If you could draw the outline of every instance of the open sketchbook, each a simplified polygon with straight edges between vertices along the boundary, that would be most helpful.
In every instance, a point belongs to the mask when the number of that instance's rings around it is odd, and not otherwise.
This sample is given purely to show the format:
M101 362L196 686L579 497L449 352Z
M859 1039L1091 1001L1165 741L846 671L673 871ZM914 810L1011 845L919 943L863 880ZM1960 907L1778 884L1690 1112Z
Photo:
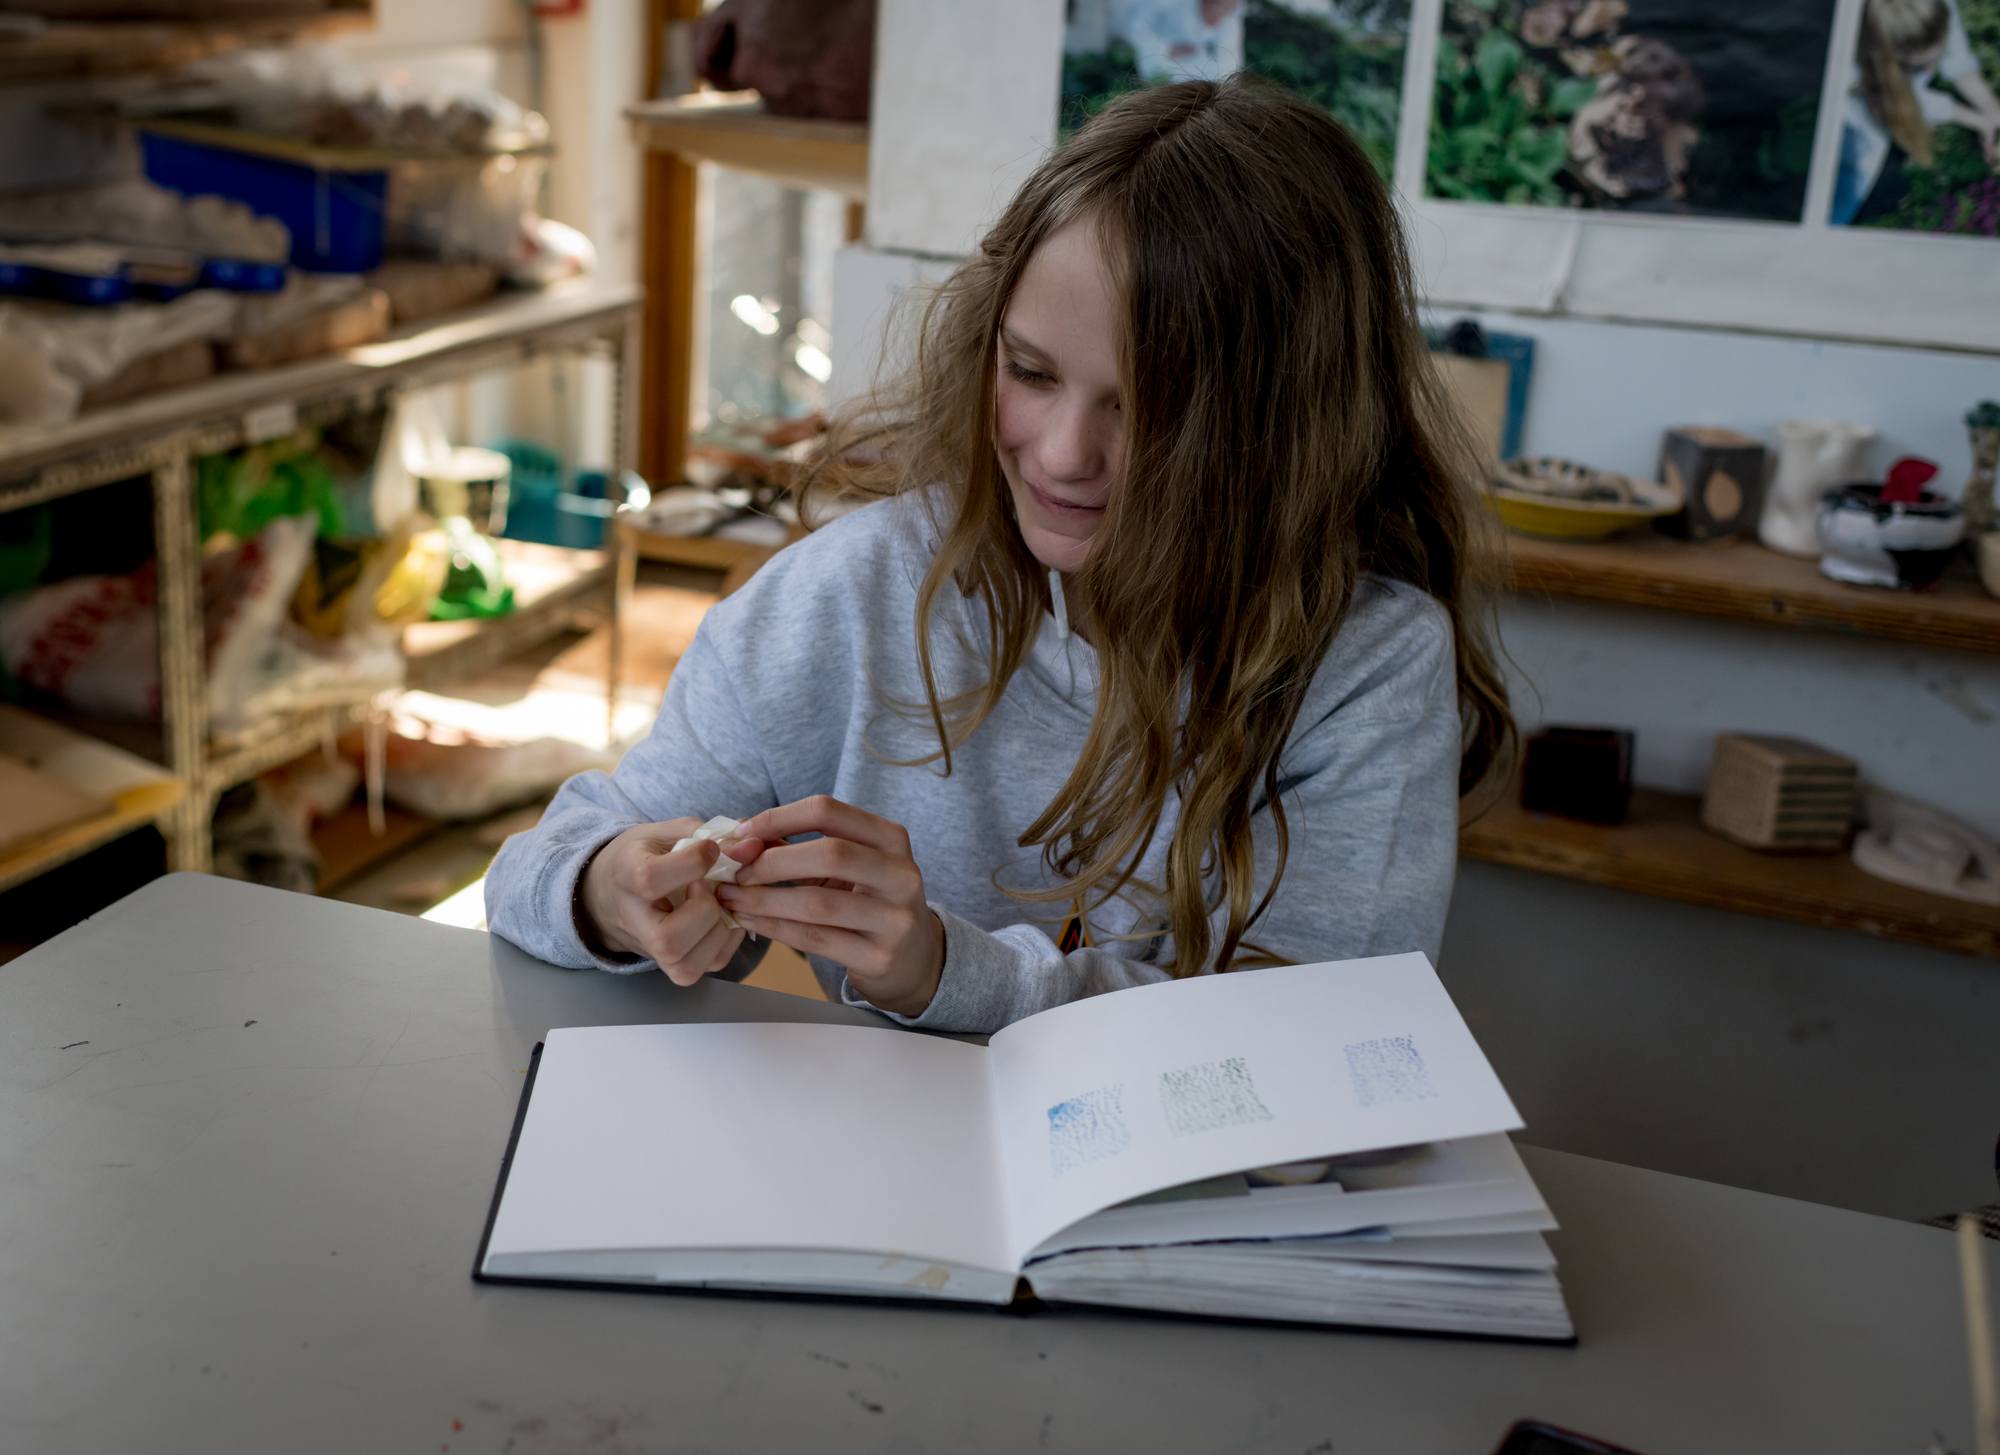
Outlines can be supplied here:
M860 1026L755 1023L626 1026L551 1030L531 1078L475 1275L483 1279L720 1288L1010 1303L1023 1279L1040 1299L1182 1312L1562 1339L1572 1335L1542 1232L1555 1225L1505 1134L1521 1121L1423 955L1247 971L1132 988L1054 1008L1001 1030L984 1045Z

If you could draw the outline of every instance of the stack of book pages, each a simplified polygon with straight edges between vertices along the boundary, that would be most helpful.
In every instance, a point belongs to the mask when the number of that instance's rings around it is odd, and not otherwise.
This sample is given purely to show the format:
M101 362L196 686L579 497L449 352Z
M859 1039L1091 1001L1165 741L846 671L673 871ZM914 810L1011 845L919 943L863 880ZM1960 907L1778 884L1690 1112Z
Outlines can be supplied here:
M1173 980L1067 1004L1015 1023L981 1044L860 1025L753 1023L618 1026L552 1030L529 1078L474 1275L485 1281L677 1290L722 1289L1011 1304L1020 1301L1550 1340L1574 1337L1545 1234L1556 1224L1507 1136L1521 1121L1424 956L1413 954Z

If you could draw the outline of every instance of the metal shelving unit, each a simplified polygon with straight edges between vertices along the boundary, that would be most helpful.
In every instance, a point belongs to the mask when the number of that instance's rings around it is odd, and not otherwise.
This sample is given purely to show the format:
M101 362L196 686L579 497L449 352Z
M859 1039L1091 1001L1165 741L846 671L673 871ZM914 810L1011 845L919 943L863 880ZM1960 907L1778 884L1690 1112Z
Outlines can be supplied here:
M243 15L206 20L50 20L35 28L0 36L0 82L15 83L120 76L172 70L203 59L240 50L323 40L372 28L375 18L373 0L335 0L320 10L295 14Z
M614 372L613 477L633 460L631 392L641 298L638 288L581 282L508 297L402 331L375 343L270 370L230 374L94 412L57 425L0 429L0 511L19 509L121 480L145 476L151 484L159 583L160 725L86 723L86 729L164 763L183 792L165 797L157 816L174 870L203 870L210 862L209 824L221 792L322 744L364 705L359 703L282 715L235 739L211 739L206 720L198 539L193 495L194 461L202 455L252 444L384 402L397 392L455 381L552 353L596 353L609 358ZM618 628L620 582L615 531L609 552L580 553L575 575L491 627L495 640L517 648L562 628L576 611L595 599L612 622L609 680L614 701L621 662ZM120 818L89 845L66 842L66 858L137 826ZM452 655L467 663L484 662L491 653L461 644ZM452 664L440 660L423 673L426 685L437 686Z

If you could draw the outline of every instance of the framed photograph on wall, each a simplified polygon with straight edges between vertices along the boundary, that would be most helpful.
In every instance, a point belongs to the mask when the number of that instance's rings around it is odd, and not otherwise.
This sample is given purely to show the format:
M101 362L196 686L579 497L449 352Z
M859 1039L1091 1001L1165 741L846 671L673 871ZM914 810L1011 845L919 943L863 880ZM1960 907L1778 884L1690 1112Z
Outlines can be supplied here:
M1443 0L1425 178L1425 195L1438 200L1797 222L1802 219L1835 9L1832 0Z
M1828 220L1834 226L1870 227L2000 238L2000 66L2000 0L1865 0L1842 115L1840 150Z
M1115 96L1140 86L1185 79L1217 79L1241 69L1290 87L1328 110L1356 135L1386 180L1393 172L1412 0L1068 0L1064 39L1061 130L1066 135Z

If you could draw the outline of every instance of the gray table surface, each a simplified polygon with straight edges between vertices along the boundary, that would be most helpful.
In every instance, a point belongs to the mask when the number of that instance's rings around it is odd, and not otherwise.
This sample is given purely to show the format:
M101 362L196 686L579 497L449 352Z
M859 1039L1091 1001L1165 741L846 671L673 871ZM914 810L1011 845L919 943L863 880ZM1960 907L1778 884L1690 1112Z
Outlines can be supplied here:
M679 991L657 976L623 978L544 967L487 935L195 875L162 879L0 971L0 1451L406 1451L421 1452L931 1450L1486 1452L1514 1418L1532 1414L1660 1455L1793 1451L1921 1455L1935 1433L1966 1450L1971 1411L1953 1244L1944 1232L1560 1154L1528 1151L1532 1171L1564 1226L1553 1240L1582 1343L1564 1348L1069 1313L1032 1316L820 1302L480 1287L468 1277L532 1045L552 1026L666 1020L855 1018L839 1008L725 984ZM822 1104L798 1108L839 1135L863 1135L868 1114L830 1089Z

